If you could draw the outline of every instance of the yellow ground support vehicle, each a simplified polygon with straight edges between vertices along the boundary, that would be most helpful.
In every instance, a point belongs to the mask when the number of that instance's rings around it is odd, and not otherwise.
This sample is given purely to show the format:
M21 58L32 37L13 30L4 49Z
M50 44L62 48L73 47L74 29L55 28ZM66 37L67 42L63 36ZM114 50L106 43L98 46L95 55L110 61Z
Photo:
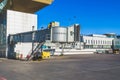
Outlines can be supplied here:
M50 58L50 52L48 51L43 51L41 54L41 58L44 59Z
M37 52L32 59L33 60L37 60L46 59L50 58L50 51L44 51L40 52Z

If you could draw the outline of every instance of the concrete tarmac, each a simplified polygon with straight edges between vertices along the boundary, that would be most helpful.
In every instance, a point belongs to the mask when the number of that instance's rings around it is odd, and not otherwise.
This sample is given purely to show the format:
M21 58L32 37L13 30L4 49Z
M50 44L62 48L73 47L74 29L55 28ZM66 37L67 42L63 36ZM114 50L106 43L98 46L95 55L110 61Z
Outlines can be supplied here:
M36 80L120 80L120 55L110 54L82 54L80 55L74 55L66 56L54 57L50 59L41 61L34 61L36 62L31 61L27 62L28 61L11 60L5 59L0 59L0 80Z

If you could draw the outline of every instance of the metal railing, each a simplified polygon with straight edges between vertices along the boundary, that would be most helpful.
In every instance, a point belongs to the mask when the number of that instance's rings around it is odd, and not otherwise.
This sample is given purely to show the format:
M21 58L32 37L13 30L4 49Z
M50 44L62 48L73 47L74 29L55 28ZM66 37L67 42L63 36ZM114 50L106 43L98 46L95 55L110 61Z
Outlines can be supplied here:
M43 46L44 42L41 43L37 43L39 44L34 48L34 50L31 49L26 58L28 58L25 60L29 60L33 59L34 56L39 54L36 54L41 51L39 50L43 51L41 50L42 48L42 44Z

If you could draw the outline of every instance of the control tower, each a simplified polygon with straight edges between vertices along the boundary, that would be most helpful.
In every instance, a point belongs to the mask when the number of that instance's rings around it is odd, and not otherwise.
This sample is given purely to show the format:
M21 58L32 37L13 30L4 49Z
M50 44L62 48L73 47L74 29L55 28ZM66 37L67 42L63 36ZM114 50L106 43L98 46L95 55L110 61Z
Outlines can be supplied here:
M8 36L12 34L18 34L16 33L26 32L34 30L37 30L37 15L35 14L34 13L39 10L49 5L54 1L52 0L0 0L0 57L7 57L8 55L7 56L8 48ZM29 46L31 46L31 43L28 43ZM32 28L34 25L34 29Z

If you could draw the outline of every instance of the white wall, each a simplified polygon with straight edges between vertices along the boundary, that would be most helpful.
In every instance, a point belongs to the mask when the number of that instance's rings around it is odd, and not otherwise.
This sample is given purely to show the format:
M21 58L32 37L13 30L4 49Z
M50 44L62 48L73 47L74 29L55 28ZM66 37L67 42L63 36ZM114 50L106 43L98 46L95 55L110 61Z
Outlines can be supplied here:
M23 32L32 31L32 26L35 26L34 30L37 30L37 15L33 14L25 13L16 11L8 10L7 11L7 34L6 34L8 38L9 33L10 34L14 34ZM21 54L23 54L23 57L27 57L26 56L32 48L32 43L17 43L14 49L14 52ZM6 52L9 52L7 51L8 49L8 45L7 45ZM13 53L9 53L7 54L11 54ZM7 44L7 42L5 43Z
M19 54L22 54L24 59L32 50L32 43L18 43L17 45L16 43L15 50L14 50L17 54L21 55Z
M35 28L34 28L36 31L37 27L37 15L33 14L25 13L16 11L8 10L7 11L7 35L12 34L24 32L28 31L32 31L32 26L35 26Z
M95 54L93 53L97 50L95 49L86 49L82 50L70 49L64 49L63 54L65 55L69 55L82 54ZM62 51L62 49L56 49L55 53L53 54L56 55L61 55Z
M67 38L68 42L74 42L74 26L70 27L67 28L68 32L67 34L68 34Z

